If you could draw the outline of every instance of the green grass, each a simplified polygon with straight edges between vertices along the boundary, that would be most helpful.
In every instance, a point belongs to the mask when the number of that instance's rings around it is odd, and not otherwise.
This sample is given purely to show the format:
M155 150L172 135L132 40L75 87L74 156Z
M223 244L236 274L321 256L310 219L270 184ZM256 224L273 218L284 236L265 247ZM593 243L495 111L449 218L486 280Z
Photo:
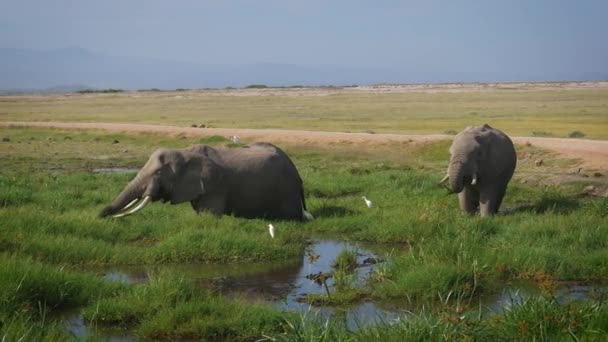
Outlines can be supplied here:
M62 341L71 340L70 335L60 322L46 321L41 320L28 316L22 315L18 313L14 313L10 317L6 316L0 318L0 340L7 341Z
M283 92L272 95L247 95L240 90L234 91L239 96L226 94L220 91L166 92L95 94L85 94L70 96L0 96L0 120L8 121L125 122L189 126L194 123L233 128L275 128L357 132L434 134L458 132L467 126L488 123L512 135L530 135L532 131L550 132L554 137L567 137L572 131L579 131L589 138L608 139L608 89L583 89L569 90L556 86L551 89L534 88L505 91L500 89L468 90L457 92L441 90L434 92L414 91L403 93L327 92L326 96L306 94L295 96Z
M463 313L452 307L445 307L439 312L424 311L416 315L410 315L395 322L386 322L370 327L363 327L354 333L334 322L304 315L297 319L289 321L287 333L270 337L280 341L450 341L461 340L490 341L494 340L501 341L523 340L540 341L596 341L604 340L608 331L608 307L604 304L580 303L560 304L548 298L538 297L515 304L503 312L486 318L479 312L474 311Z
M175 274L163 273L154 276L150 282L144 286L133 287L117 296L100 299L88 306L84 317L92 323L101 326L117 326L134 330L137 336L146 339L180 340L199 337L207 339L231 339L250 340L254 337L273 332L282 332L286 315L270 308L242 301L220 297L197 286L192 282L184 280Z
M86 307L85 316L94 325L127 327L144 339L229 339L254 340L266 335L285 340L395 340L404 336L415 340L427 335L431 340L470 338L481 340L506 336L545 340L605 336L606 307L597 303L562 305L538 297L490 318L474 316L478 298L500 292L506 281L528 278L548 290L559 280L607 281L608 270L608 198L581 198L573 195L587 183L558 188L511 182L503 207L513 209L507 214L489 218L471 217L460 214L456 197L437 185L445 169L448 143L399 146L399 152L359 150L352 146L281 146L291 155L304 180L308 207L316 219L310 222L275 222L277 238L269 239L265 221L197 214L187 205L151 204L138 214L122 219L99 219L96 214L119 192L135 174L107 174L90 172L99 167L140 167L155 148L162 146L183 147L202 142L198 139L141 134L131 135L36 129L4 129L1 133L12 141L0 145L0 251L0 312L2 316L2 334L10 340L26 335L34 338L46 329L60 340L64 331L52 321L42 319L48 313L74 307ZM335 263L340 287L331 289L332 304L357 302L365 298L380 302L406 302L434 307L396 324L365 328L353 335L333 320L322 330L322 322L296 317L244 298L226 298L204 289L175 270L155 274L149 283L138 285L119 285L103 281L93 274L78 271L80 266L139 264L144 265L198 263L292 262L303 257L308 240L319 236L388 245L403 252L393 254L385 265L378 267L364 287L356 287L349 281L352 251L341 254ZM209 137L204 143L228 144L223 137ZM360 196L370 198L376 206L367 209ZM556 319L543 323L548 314Z
M114 283L106 283L99 279L82 274L69 271L34 260L32 258L15 255L0 254L0 314L4 317L16 313L39 316L87 304L94 296L107 296L117 292L121 286Z

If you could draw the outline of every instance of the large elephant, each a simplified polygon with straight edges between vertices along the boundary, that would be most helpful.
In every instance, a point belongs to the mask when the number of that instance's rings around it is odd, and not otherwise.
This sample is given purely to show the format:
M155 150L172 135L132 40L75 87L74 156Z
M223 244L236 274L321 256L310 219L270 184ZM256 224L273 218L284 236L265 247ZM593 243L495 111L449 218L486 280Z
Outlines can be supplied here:
M302 181L295 166L287 155L279 148L269 143L256 143L238 148L218 147L199 145L184 149L159 149L155 151L137 175L111 204L101 211L100 217L110 216L119 217L135 213L151 201L161 201L176 204L189 201L196 212L209 211L217 215L232 214L238 217L300 220L307 214Z
M458 193L460 208L467 213L473 214L479 209L481 216L489 216L497 213L516 166L516 153L511 139L501 131L486 124L478 127L468 127L456 136L450 148L451 155L447 174L441 182L449 180L450 188L454 193Z

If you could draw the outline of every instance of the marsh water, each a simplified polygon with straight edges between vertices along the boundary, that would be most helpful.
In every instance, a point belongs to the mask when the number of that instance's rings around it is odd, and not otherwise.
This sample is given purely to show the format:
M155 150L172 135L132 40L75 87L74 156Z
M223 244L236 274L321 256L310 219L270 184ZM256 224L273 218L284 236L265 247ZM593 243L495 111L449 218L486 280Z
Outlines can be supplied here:
M210 288L227 296L236 295L255 301L262 301L284 310L302 313L324 319L331 317L341 321L352 330L380 322L388 324L405 318L409 312L417 310L409 303L379 303L365 300L357 304L345 306L320 306L308 304L305 299L307 295L333 293L335 289L334 280L331 275L335 270L333 264L339 254L344 251L349 251L356 256L356 265L350 277L350 287L363 287L371 274L388 263L392 254L405 252L396 248L357 245L337 240L318 240L310 245L301 259L286 263L208 264L187 264L179 265L114 267L92 270L106 280L134 284L145 283L165 269L196 281L203 287ZM498 312L533 295L537 295L541 292L529 282L522 281L508 284L501 294L482 299L482 305L488 313ZM597 288L585 284L563 282L558 288L554 297L561 302L586 299L592 294L598 294ZM72 334L80 339L86 339L89 332L80 311L65 314L65 325ZM95 335L109 341L127 341L134 339L126 333L117 334L111 331L98 330ZM315 275L330 275L325 282L315 281ZM599 292L604 298L607 293L605 288Z

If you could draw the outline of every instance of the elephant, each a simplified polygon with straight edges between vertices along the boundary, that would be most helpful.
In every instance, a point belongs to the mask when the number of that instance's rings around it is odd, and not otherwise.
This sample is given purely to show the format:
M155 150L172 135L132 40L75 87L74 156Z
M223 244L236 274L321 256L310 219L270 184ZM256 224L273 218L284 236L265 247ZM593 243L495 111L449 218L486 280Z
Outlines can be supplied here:
M515 169L517 160L515 148L510 138L503 132L493 128L486 123L482 126L465 128L462 132L456 135L450 148L450 159L447 174L440 183L444 183L449 180L450 188L453 193L458 193L460 207L465 213L474 214L478 210L482 216L489 216L497 213Z
M152 153L149 159L136 176L113 201L100 212L99 217L120 217L132 214L140 210L151 201L159 201L177 204L189 201L196 212L207 211L219 216L232 215L239 217L296 220L313 217L306 210L302 180L295 166L285 152L272 144L260 142L236 148L197 145L183 149L169 149L161 148Z

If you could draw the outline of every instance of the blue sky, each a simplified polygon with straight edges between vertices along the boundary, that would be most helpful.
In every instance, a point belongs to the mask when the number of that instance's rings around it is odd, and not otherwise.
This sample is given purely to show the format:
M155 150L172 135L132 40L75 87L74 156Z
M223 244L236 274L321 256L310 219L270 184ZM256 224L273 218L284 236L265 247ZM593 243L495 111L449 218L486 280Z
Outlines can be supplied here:
M608 71L608 1L597 0L563 1L559 0L447 1L322 1L318 0L298 1L219 1L150 1L0 0L0 47L36 49L52 49L75 46L111 55L130 56L214 64L277 63L379 67L396 67L408 70L467 72L478 71Z

